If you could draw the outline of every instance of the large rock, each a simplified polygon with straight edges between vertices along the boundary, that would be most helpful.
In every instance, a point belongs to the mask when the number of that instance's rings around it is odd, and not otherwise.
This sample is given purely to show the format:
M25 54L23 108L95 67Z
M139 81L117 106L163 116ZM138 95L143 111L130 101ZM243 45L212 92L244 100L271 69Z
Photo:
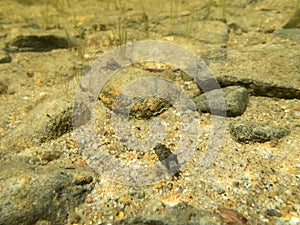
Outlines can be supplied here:
M283 27L284 28L300 28L300 5L298 8L290 19Z
M157 97L149 97L142 99L138 99L138 95L136 99L130 99L126 96L119 93L119 88L109 88L101 92L100 98L108 108L112 109L115 113L126 114L127 112L126 107L129 106L130 110L129 114L130 118L143 119L148 119L163 112L171 106L169 102L161 98ZM119 104L114 105L117 96L119 100ZM131 103L134 104L130 108Z
M285 98L289 99L294 98L300 99L300 87L299 64L299 53L300 49L299 45L294 45L290 42L286 41L284 42L279 40L276 42L265 44L259 44L255 46L251 46L251 51L246 49L242 50L231 50L227 49L226 53L226 57L218 61L210 61L210 69L214 72L216 77L219 82L221 87L237 85L246 87L252 95L265 96L270 97Z
M105 105L116 113L124 114L127 113L127 109L129 106L130 111L129 115L133 118L142 119L148 119L163 112L171 106L170 99L166 99L159 96L155 96L157 93L154 86L151 86L152 79L159 76L169 81L170 84L158 82L159 84L160 92L164 92L168 97L172 97L174 88L172 86L177 79L181 79L181 70L177 73L170 71L156 73L148 71L147 70L133 67L128 67L119 71L109 80L100 93L99 97ZM134 82L140 82L144 86L138 85ZM128 95L135 96L129 99ZM163 87L165 91L161 90ZM146 80L150 78L150 81Z
M31 164L27 161L35 161L23 158L8 162L0 162L0 224L4 225L8 224L13 225L20 225L18 224L29 225L42 221L48 224L66 224L69 215L75 208L78 205L84 201L88 193L92 190L93 172L84 167L79 167L72 165L61 163L51 164L43 166L37 164Z
M44 103L41 103L35 108L23 119L22 123L9 133L0 140L0 146L4 149L0 151L0 154L5 154L6 150L20 151L24 148L39 144L56 138L72 130L72 108L73 102L66 97L67 96L63 96L59 98L46 99Z

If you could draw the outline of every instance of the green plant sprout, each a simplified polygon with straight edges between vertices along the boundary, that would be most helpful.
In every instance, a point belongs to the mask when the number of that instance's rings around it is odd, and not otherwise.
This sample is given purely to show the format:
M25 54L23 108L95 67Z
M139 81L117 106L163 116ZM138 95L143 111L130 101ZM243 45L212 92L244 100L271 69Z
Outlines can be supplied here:
M180 7L180 0L172 0L171 5L170 4L171 9L169 10L171 10L170 14L172 27L174 27L176 24L178 19Z
M49 27L50 20L49 19L49 10L47 2L46 2L44 6L44 10L41 12L43 21L43 27L44 29L48 29Z
M143 17L142 19L144 27L145 38L149 38L150 36L150 30L149 19L148 15L144 12L142 17Z
M70 85L66 77L65 79L62 75L61 80L61 88L63 93L68 97L70 97Z
M214 0L209 0L205 7L206 7L207 10L206 14L205 19L209 19L210 18L212 6L214 5Z
M194 23L189 15L189 19L186 21L185 22L185 26L184 24L185 30L185 37L190 38L191 38L193 29Z
M127 25L126 20L123 20L123 22L121 17L119 17L118 22L118 45L123 45L127 43Z
M126 11L126 1L122 0L115 0L115 9L120 10L120 14L124 14Z
M75 49L76 47L76 55L79 59L81 61L80 65L80 69L79 73L76 74L76 81L79 83L83 74L84 74L85 68L85 59L86 49L86 45L84 29L83 27L80 31L79 35L79 39L76 44Z
M219 4L222 10L222 18L225 19L226 18L226 14L227 0L220 0L220 4Z
M143 25L143 29L145 34L145 38L149 38L150 34L149 33L150 29L149 18L148 13L147 15L146 10L145 2L144 0L140 0L138 6L139 4L139 7L142 12L142 16L141 21Z
M85 68L86 58L85 60L86 49L85 30L84 28L81 28L78 33L78 31L71 30L71 33L76 33L73 35L71 35L69 30L66 28L64 28L66 40L67 40L68 46L69 51L81 62L77 64L76 69L75 79L77 83L79 83L84 72ZM72 36L76 37L76 39L74 38L72 38Z
M68 49L71 50L72 46L72 42L71 37L67 29L66 28L64 29L67 42L68 46Z

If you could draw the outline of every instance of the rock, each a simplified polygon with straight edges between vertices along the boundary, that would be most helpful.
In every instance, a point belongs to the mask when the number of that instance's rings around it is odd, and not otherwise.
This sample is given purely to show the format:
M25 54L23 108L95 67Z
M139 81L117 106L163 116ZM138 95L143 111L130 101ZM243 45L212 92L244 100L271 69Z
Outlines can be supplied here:
M7 93L8 89L8 86L2 82L0 80L0 94L4 94Z
M140 81L144 78L146 79L150 77L154 78L157 77L156 73L150 72L142 69L136 68L125 68L117 72L112 79L108 82L99 95L99 99L110 109L116 113L123 114L129 113L126 108L129 107L130 109L129 115L131 118L142 119L148 119L154 116L158 115L163 112L170 107L171 107L171 103L166 99L161 98L157 96L152 96L156 93L151 85L147 86L145 83L145 87L139 89L135 86L131 91L128 87L136 81ZM176 74L169 72L171 73L161 73L163 78L170 79L173 75L173 79L176 79ZM168 89L169 87L164 84L162 84L166 86L166 93L168 93ZM122 79L115 79L114 77L122 77ZM128 95L135 96L131 98L127 97ZM125 94L122 92L127 88L127 90ZM153 93L146 94L151 91ZM145 93L147 96L143 96ZM159 86L162 88L162 85Z
M268 141L272 139L279 139L291 133L287 130L283 128L252 122L232 122L230 125L230 133L233 138L237 141L242 143L259 142L264 142Z
M154 148L154 150L157 155L159 159L166 168L171 174L172 175L176 174L179 172L180 166L177 157L177 155L171 152L171 150L164 145L162 144L157 144Z
M254 51L240 51L227 49L227 55L226 59L217 61L210 61L209 67L213 71L221 87L237 85L246 87L251 95L265 96L270 97L285 98L289 99L294 98L300 99L300 87L299 64L299 59L300 45L295 45L288 41L279 41L265 44L257 44L257 47L252 50Z
M181 89L191 97L197 96L201 93L196 82L187 74L179 69L169 68L161 68L154 64L149 63L140 65L143 68L131 67L124 68L116 73L105 85L99 95L99 99L110 109L116 113L125 115L129 114L130 118L141 119L149 119L162 113L172 106L172 101L175 102L179 99L176 96L181 95Z
M300 44L300 30L295 28L292 28L288 29L283 29L276 32L275 31L275 35L283 39L287 39L289 40L297 43Z
M180 203L172 207L167 206L162 210L158 210L154 212L150 213L147 208L143 213L134 218L130 218L118 221L114 225L125 225L129 224L144 225L152 224L161 225L203 225L211 225L218 224L214 222L221 222L219 221L213 221L214 216L208 212L199 210L195 208L190 205L184 203Z
M219 61L223 61L227 59L227 50L225 49L219 49L215 50L211 50L204 53L201 58L207 63L208 66L212 60L213 63L214 62Z
M112 109L115 113L126 114L127 112L126 107L130 105L130 103L134 102L134 103L131 107L130 112L129 114L130 118L143 119L149 119L152 117L160 114L167 110L171 105L168 101L158 97L149 97L139 100L138 98L136 99L132 99L128 100L127 97L128 96L120 95L118 97L122 104L114 105L118 107ZM108 92L104 92L101 94L105 94L108 96ZM125 103L129 102L129 104Z
M227 116L233 117L242 115L246 108L248 103L248 93L247 89L244 88L239 86L228 86L230 87L223 88L221 89L223 93L226 108ZM196 104L197 109L202 112L210 112L209 102L207 100L206 95L213 95L217 92L214 90L212 91L211 91L194 98L194 101ZM217 112L223 109L215 109Z
M218 208L218 214L223 222L226 224L235 224L240 225L247 224L247 219L240 213L235 210L226 208Z
M300 28L300 7L298 7L298 8L290 19L290 20L282 27L286 29L289 28Z
M212 44L219 44L226 43L228 40L228 36L229 30L228 26L224 23L220 21L205 21L197 23L195 26L195 30L193 31L191 36L197 40L205 43Z
M267 209L265 213L267 215L265 216L276 217L282 217L282 214L279 212L273 209Z
M41 52L50 51L54 49L68 48L73 45L69 39L68 41L65 37L61 37L53 35L46 35L42 36L34 35L30 35L26 36L19 36L14 39L9 43L6 45L8 51L31 52Z
M14 225L23 224L25 225L34 224L38 221L48 221L48 224L66 224L70 212L74 211L75 207L84 201L87 195L92 189L93 173L84 167L70 166L69 164L59 163L43 166L29 164L25 157L20 159L15 159L10 162L0 162L0 181L1 179L0 188L0 224L7 224Z
M28 114L23 120L21 124L14 129L0 140L0 145L4 146L4 150L1 151L1 153L5 154L6 149L17 151L21 150L24 148L39 144L56 138L72 130L72 100L68 100L66 96L63 96L59 98L55 97L47 100L39 105L31 111Z
M4 51L0 51L0 64L6 63L10 63L12 59L10 56L11 55L6 54Z
M167 110L171 105L169 102L163 99L156 97L149 97L151 98L146 98L142 100L141 100L134 104L130 113L131 118L132 117L145 119L149 119L154 116L158 115Z

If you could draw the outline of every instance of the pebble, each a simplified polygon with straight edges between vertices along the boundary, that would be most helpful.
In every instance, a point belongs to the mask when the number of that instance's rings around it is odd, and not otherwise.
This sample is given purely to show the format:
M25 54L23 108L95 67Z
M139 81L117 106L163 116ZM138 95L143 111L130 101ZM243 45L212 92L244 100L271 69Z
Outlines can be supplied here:
M280 217L283 215L281 213L273 209L267 209L266 212L266 216L275 217Z
M118 218L123 219L125 216L124 212L122 211L121 210L118 214Z
M88 197L88 199L87 197L85 202L88 204L93 203L91 202L95 202L94 201L92 197Z
M8 88L9 87L1 82L0 83L0 94L4 94L7 93Z
M221 94L223 94L224 100L224 107L220 106L213 102L210 104L214 104L216 106L213 106L211 110L210 105L207 99L207 96L212 96L212 100L214 95L218 94L218 90L214 90L201 95L194 98L194 101L198 110L198 111L205 112L210 112L213 110L217 113L221 113L222 116L224 114L224 110L226 110L226 116L232 117L241 116L244 112L246 109L248 102L248 93L247 89L239 86L229 86L225 88L220 89L222 90ZM218 106L219 108L216 107Z
M233 138L237 141L242 143L257 142L264 142L269 141L272 139L279 139L289 134L290 133L287 129L275 126L272 126L260 123L252 122L245 122L240 121L236 122L232 122L230 125L230 133Z
M10 56L5 53L1 53L4 51L0 51L0 64L9 63L13 60L12 59L11 56Z

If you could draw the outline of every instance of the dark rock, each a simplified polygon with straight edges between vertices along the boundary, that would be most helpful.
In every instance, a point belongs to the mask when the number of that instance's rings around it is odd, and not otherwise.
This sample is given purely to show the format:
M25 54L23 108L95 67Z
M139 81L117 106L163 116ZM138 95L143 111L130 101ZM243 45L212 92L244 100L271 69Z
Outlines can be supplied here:
M208 212L199 210L195 208L190 205L184 203L180 203L172 207L165 207L164 210L160 210L155 212L149 213L147 209L142 213L135 218L130 218L118 221L113 225L127 225L131 224L140 225L215 225L217 221L213 221L214 216Z
M227 114L227 116L233 117L242 115L246 108L248 103L248 93L247 89L244 88L239 86L228 86L230 87L223 88L221 89L224 97ZM216 94L216 90L215 90L208 92L199 96L195 98L194 99L195 102L198 110L204 112L210 112L211 110L206 96L208 95L212 95L212 96ZM218 113L218 111L223 109L215 109Z
M61 108L57 108L57 111L50 111L50 109L46 115L49 119L43 118L45 123L40 125L42 125L39 132L41 134L40 141L42 143L56 138L72 130L72 108L71 104L67 105L62 105L62 107Z
M300 99L300 89L299 89L292 87L270 83L263 81L258 80L249 78L239 78L227 75L225 76L220 76L216 78L218 82L221 87L225 87L229 86L236 85L244 87L248 90L249 94L256 96L273 97L278 98L291 99L295 98Z
M10 56L10 55L7 54L2 51L0 51L0 64L6 63L10 63L12 59Z
M7 93L8 89L8 86L2 82L0 80L0 94L4 94Z
M300 30L295 28L294 29L290 28L291 29L283 29L276 32L275 31L275 35L283 39L287 39L291 41L293 41L299 44L300 44Z
M266 216L275 217L282 217L282 214L279 212L273 209L267 209L266 212Z
M257 142L264 142L268 141L272 139L279 139L289 134L289 131L283 128L257 123L251 122L234 122L230 124L230 132L232 137L237 141L242 143Z
M237 21L236 21L234 22L233 22L229 24L228 25L230 29L230 32L233 32L240 35L243 33L245 33L249 32L249 28L244 26L246 25L241 22Z
M177 157L178 156L171 152L171 150L164 145L162 144L157 144L154 148L154 150L157 155L159 159L162 163L172 175L173 175L179 172L180 165L179 164Z
M40 36L34 35L31 35L27 36L19 36L14 39L9 43L7 45L7 50L10 51L18 51L22 52L26 51L31 52L41 52L50 51L54 49L68 48L74 44L69 40L68 40L64 37L60 37L53 35L48 35Z
M66 169L71 165L62 163L53 164L45 166L30 165L25 158L6 162L0 162L0 178L1 182L0 189L0 206L1 210L0 217L0 224L5 224L16 225L21 224L25 225L34 224L38 221L47 221L52 224L66 224L68 218L68 214L74 211L75 207L84 201L87 195L92 189L93 173L86 168L74 166L74 169Z

